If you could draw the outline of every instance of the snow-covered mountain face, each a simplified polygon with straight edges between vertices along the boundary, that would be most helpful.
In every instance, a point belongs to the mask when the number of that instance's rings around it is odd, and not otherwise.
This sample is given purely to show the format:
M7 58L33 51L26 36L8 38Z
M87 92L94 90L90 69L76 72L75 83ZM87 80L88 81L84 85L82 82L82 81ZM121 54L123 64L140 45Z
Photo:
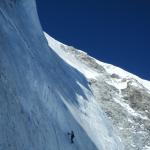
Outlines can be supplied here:
M74 47L65 45L57 41L45 33L48 42L50 47L65 61L84 75L88 81L91 88L98 103L113 123L116 128L119 132L121 139L123 141L126 150L150 150L150 82L142 79L115 66L101 62L89 56L85 52L75 49Z
M35 0L1 0L0 3L0 150L124 150L123 145L112 124L100 108L92 93L87 80L80 70L73 66L65 60L55 51L54 51L49 47L39 22L36 10ZM72 129L75 135L74 144L71 144L67 133L71 131ZM86 72L90 75L93 75L93 72Z

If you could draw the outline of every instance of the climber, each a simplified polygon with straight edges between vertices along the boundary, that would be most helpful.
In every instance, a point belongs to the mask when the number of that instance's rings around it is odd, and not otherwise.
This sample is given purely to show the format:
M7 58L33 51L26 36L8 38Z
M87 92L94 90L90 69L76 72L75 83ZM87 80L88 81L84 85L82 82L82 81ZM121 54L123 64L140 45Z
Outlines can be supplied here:
M71 143L74 143L74 140L75 136L73 131L70 132L72 133L68 133L69 137L70 137Z

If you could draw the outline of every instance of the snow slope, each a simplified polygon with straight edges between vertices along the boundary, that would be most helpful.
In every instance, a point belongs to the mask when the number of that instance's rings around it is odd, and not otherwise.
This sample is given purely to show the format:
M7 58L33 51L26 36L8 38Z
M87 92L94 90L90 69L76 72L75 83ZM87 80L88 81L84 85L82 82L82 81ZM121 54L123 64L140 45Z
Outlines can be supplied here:
M112 124L98 105L96 101L85 77L75 67L70 65L48 46L37 16L35 1L33 0L1 0L0 3L0 81L0 150L124 150L123 145ZM75 143L71 144L67 135L72 129L75 133ZM89 76L93 76L93 72L88 71L84 68L82 71Z
M59 42L51 37L46 33L44 33L47 39L49 45L53 50L55 52L66 62L75 68L85 76L88 81L91 88L98 103L102 108L118 130L120 134L122 140L127 150L147 150L150 146L150 129L149 131L150 125L150 82L142 79L130 73L110 64L104 63L95 59L91 57L86 53L71 46L68 46Z

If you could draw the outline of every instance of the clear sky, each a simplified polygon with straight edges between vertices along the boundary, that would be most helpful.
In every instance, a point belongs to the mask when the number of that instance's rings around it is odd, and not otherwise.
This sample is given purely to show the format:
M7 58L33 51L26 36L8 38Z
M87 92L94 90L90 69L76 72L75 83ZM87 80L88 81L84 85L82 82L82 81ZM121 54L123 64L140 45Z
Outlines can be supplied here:
M37 0L38 11L41 23L44 30L50 35L56 39L66 44L71 45L77 48L85 51L94 57L102 61L113 64L122 68L143 78L150 80L150 0Z

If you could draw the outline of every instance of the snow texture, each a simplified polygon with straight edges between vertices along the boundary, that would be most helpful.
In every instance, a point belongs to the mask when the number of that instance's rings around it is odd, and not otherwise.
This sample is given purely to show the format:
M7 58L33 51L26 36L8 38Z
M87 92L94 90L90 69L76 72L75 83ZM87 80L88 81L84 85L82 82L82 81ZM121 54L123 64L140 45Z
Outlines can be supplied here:
M35 1L33 0L1 0L0 3L0 81L0 150L124 150L123 145L112 124L100 108L95 99L86 79L81 72L75 68L76 65L74 61L75 66L68 64L66 60L62 59L58 54L49 47L44 35L37 15ZM75 140L74 144L71 144L67 134L67 133L73 130L75 134ZM87 71L87 68L83 68L83 72L89 77L95 78L96 74L93 75L92 69Z

